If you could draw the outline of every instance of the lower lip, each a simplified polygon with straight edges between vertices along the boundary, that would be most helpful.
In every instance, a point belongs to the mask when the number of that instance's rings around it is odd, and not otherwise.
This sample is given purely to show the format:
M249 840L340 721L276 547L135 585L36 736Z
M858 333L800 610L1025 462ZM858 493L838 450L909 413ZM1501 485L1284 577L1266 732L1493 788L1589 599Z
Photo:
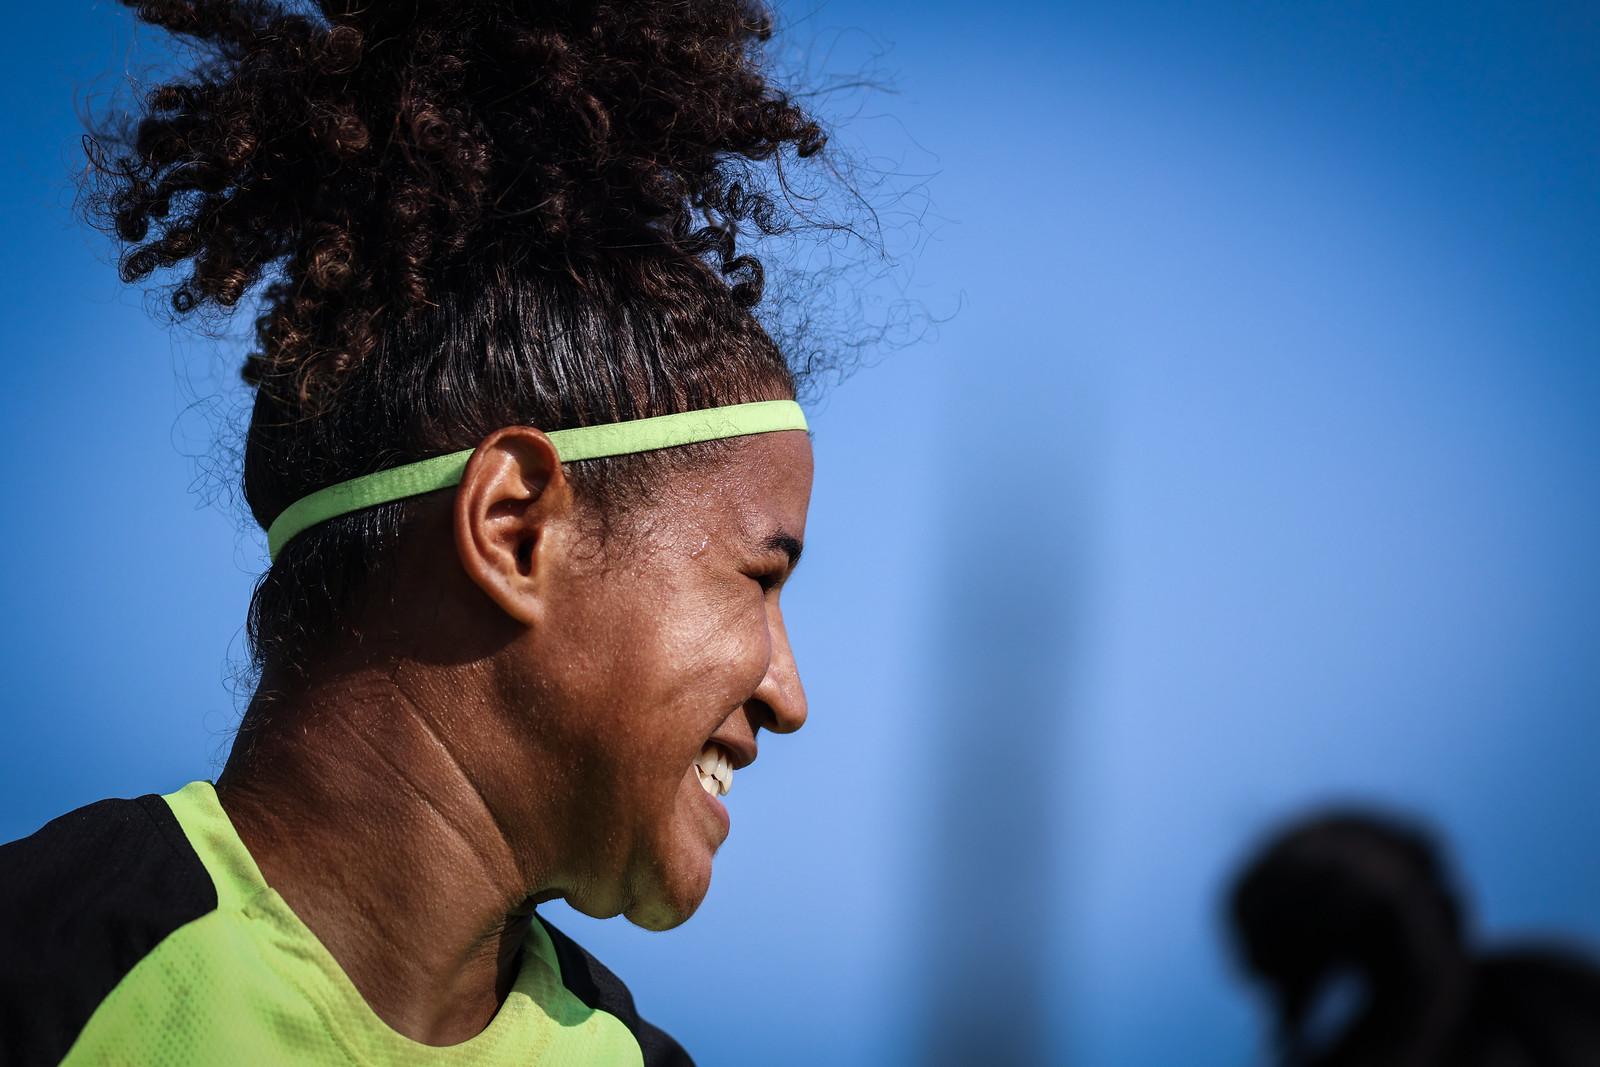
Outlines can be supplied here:
M695 787L711 805L722 832L722 837L725 839L731 829L731 820L727 810L720 798L707 792L699 785L697 780Z

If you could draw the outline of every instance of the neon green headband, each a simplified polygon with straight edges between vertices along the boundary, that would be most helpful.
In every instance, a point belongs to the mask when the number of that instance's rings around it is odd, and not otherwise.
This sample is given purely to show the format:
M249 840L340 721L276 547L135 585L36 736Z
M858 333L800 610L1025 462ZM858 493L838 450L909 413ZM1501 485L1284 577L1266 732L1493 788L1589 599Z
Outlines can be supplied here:
M740 436L808 428L801 407L792 400L740 404L643 419L552 431L548 435L563 463L635 453ZM299 499L279 514L268 529L269 556L275 560L289 540L313 525L359 510L458 485L474 449L468 449L337 483Z

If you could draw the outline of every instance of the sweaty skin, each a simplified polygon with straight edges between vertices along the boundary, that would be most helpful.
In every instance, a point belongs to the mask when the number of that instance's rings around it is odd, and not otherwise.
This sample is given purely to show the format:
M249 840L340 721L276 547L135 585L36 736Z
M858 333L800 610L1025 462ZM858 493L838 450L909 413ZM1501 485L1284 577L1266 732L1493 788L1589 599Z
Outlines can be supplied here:
M405 1036L434 1045L457 1044L485 1028L514 981L516 952L535 904L560 897L597 918L622 914L643 927L662 930L687 920L706 895L714 853L729 832L727 809L699 784L693 760L714 740L740 769L756 757L757 731L792 732L805 722L806 702L779 608L779 593L799 556L812 482L810 439L795 430L736 439L705 465L673 473L651 501L618 517L606 538L575 495L547 436L514 426L483 441L456 492L436 494L409 535L393 580L362 615L359 639L318 665L310 679L288 687L266 678L262 692L277 690L261 728L239 739L217 786L222 803L270 883L323 942L380 1018Z

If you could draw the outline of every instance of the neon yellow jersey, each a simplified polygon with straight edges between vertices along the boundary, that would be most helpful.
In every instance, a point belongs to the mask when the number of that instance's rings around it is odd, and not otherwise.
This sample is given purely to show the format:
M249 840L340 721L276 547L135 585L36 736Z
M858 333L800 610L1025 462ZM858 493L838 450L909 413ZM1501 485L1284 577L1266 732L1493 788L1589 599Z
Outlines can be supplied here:
M196 782L166 797L103 802L59 819L33 837L0 848L0 908L7 908L0 928L42 922L74 935L51 957L48 935L0 932L0 1050L6 1063L159 1067L202 1067L294 1064L309 1067L510 1067L514 1065L653 1067L691 1063L675 1042L638 1018L626 988L583 951L541 920L531 923L516 983L487 1029L466 1042L444 1048L417 1043L396 1032L376 1016L327 950L265 881L207 782ZM116 867L124 851L135 858L121 873L147 892L97 894L106 914L94 914L97 900L84 897L61 918L51 917L52 901L78 896L71 863L60 858L87 849L83 866ZM66 868L61 892L49 895L50 867ZM81 966L72 966L72 950L79 949Z

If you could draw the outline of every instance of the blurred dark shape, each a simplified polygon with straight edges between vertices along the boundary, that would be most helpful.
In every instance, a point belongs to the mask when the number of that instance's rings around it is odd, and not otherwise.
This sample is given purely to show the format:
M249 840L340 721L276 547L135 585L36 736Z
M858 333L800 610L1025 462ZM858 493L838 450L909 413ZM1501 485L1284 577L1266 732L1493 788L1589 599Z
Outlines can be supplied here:
M1051 988L1061 891L1054 877L1062 834L1060 786L1067 728L1077 706L1082 605L1087 602L1091 493L1088 487L1097 395L1093 381L1072 357L1007 363L996 354L974 380L962 382L960 432L951 435L944 481L949 487L937 652L929 688L932 788L926 823L931 830L923 921L924 1022L914 1061L923 1067L1045 1067L1065 1024ZM996 352L1027 350L995 341Z
M1600 970L1575 951L1542 945L1478 951L1467 934L1462 902L1446 872L1439 847L1423 832L1392 818L1347 811L1296 824L1270 841L1235 881L1228 904L1232 932L1247 970L1274 996L1280 1064L1291 1067L1588 1067L1600 1064Z
M1048 1062L1048 941L1041 922L1051 913L1052 786L1059 756L1056 746L1071 665L1066 655L1068 554L1061 550L1071 524L1048 514L1024 484L1003 475L988 479L997 490L954 529L955 560L947 585L949 600L937 679L940 735L933 825L936 831L930 886L929 1020L921 1062L929 1067L1039 1067ZM1051 560L1050 573L1042 577L1039 560Z

